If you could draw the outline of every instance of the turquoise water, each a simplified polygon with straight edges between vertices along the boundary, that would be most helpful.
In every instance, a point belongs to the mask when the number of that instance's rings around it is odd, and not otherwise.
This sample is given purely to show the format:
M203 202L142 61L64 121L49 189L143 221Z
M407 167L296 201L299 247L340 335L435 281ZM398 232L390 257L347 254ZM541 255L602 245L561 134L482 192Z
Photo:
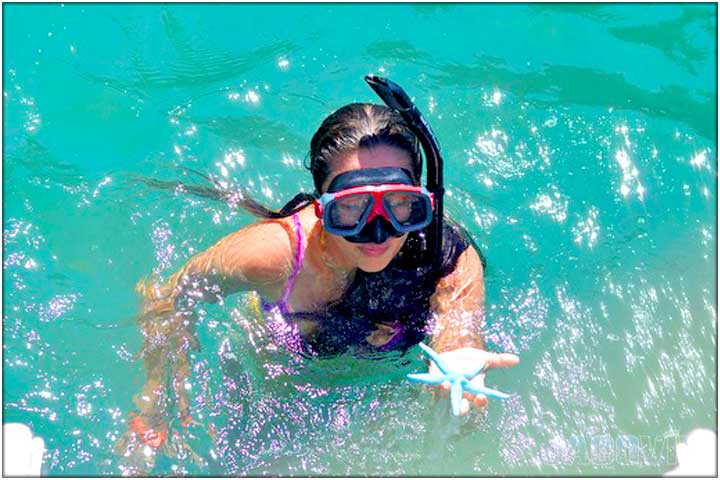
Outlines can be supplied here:
M155 271L166 277L192 255L252 219L217 202L152 189L131 180L135 174L175 180L186 166L249 186L258 198L276 207L312 183L302 165L314 130L327 113L350 101L377 101L361 77L370 72L387 75L405 87L428 117L446 154L447 210L469 229L487 257L487 339L490 349L516 352L523 360L517 368L489 375L488 383L517 396L461 420L449 417L449 404L402 380L405 373L421 369L418 351L371 361L347 357L295 364L284 352L265 352L261 325L255 325L243 295L202 310L199 331L204 349L196 353L192 380L193 416L202 422L189 441L206 463L197 465L188 458L159 458L154 474L251 475L496 475L657 474L672 468L675 438L696 427L717 428L717 291L717 171L716 6L707 4L489 5L447 4L395 5L194 5L4 4L3 421L27 422L47 442L44 475L119 475L122 462L113 452L144 376L133 356L142 342L132 318L140 303L133 290L137 280Z

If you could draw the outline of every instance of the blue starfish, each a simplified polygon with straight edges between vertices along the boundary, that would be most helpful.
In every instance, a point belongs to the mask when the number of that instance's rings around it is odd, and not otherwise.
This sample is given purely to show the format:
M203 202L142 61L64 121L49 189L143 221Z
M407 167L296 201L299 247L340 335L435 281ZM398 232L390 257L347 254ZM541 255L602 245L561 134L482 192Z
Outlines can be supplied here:
M485 367L485 362L482 362L477 368L470 372L456 371L451 371L447 365L437 352L422 342L418 344L425 353L436 365L441 372L441 374L424 373L407 375L408 380L433 385L439 385L446 381L451 382L451 389L450 393L452 408L452 413L456 416L460 416L460 408L464 390L475 395L481 394L493 398L505 400L511 396L499 391L485 387L481 387L470 384L470 380L483 371Z

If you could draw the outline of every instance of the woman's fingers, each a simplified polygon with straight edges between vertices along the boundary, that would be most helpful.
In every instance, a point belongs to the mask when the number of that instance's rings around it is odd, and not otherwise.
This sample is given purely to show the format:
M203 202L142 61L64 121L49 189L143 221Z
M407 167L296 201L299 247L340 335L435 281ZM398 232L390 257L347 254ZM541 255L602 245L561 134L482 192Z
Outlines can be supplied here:
M461 402L460 411L460 415L463 416L470 412L470 404L467 398L462 398Z
M473 404L475 408L486 408L488 404L488 398L483 395L476 395L473 400Z
M486 368L502 368L509 367L517 365L521 361L517 355L509 353L494 353L487 357L486 364Z
M488 398L483 395L475 395L468 392L463 392L460 409L460 415L463 416L470 412L471 407L477 409L482 409L487 408L488 402ZM449 397L449 393L451 385L448 381L443 383L437 386L437 387L444 395Z
M463 398L461 402L460 414L463 416L469 413L471 405L476 409L481 410L487 407L488 403L488 399L484 395L480 395L474 396L470 394L466 394Z

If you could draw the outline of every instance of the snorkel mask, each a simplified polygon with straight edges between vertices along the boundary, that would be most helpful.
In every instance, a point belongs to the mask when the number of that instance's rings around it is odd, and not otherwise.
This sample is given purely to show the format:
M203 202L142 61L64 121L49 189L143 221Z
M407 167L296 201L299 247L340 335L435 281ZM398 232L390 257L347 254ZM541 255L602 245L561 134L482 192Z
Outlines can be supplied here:
M427 166L427 183L425 187L418 186L410 172L404 169L390 167L349 171L337 176L323 195L315 201L315 213L329 233L341 236L352 243L382 243L390 236L399 237L407 233L429 227L427 234L428 253L437 267L441 259L443 206L443 163L438 143L431 129L419 111L401 87L390 80L369 74L365 80L387 106L398 112L419 141L424 153Z
M366 75L365 80L386 105L399 113L419 140L423 150L427 167L426 190L433 195L434 203L433 215L427 232L428 250L432 257L437 268L442 259L443 217L443 197L444 193L443 180L443 161L440 151L439 144L432 130L420 112L406 93L399 85L387 79L373 75Z
M410 172L401 168L389 167L347 171L335 177L324 194L315 201L315 212L317 217L322 219L325 230L332 234L341 236L352 243L382 243L389 237L399 237L407 233L425 228L431 223L434 209L434 195L424 187L416 185Z

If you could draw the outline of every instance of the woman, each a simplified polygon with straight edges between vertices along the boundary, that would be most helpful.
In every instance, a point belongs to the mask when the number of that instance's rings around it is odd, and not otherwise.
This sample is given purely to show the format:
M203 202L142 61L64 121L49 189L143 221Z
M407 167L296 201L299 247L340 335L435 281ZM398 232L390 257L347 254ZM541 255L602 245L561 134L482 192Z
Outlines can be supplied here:
M239 204L264 219L227 236L189 261L162 286L149 281L138 286L144 300L139 321L145 337L143 357L148 379L136 401L139 410L122 445L124 450L141 442L154 449L162 446L168 431L162 415L171 400L161 378L164 367L171 363L174 398L183 426L190 422L190 406L183 386L190 373L188 352L195 347L192 308L198 301L211 302L240 291L257 291L276 342L286 348L310 356L331 355L349 351L355 354L408 348L431 336L431 344L452 368L485 361L488 368L514 366L519 360L516 355L484 352L481 334L484 298L483 265L478 251L457 225L443 223L442 204L442 163L434 136L410 100L396 84L372 75L365 79L390 107L371 104L349 104L327 117L311 140L310 164L316 195L299 194L278 213L270 210L245 197ZM467 413L471 405L481 408L487 404L486 397L465 394L461 413ZM428 160L428 188L420 186L422 167L421 145ZM472 381L484 385L484 372Z

